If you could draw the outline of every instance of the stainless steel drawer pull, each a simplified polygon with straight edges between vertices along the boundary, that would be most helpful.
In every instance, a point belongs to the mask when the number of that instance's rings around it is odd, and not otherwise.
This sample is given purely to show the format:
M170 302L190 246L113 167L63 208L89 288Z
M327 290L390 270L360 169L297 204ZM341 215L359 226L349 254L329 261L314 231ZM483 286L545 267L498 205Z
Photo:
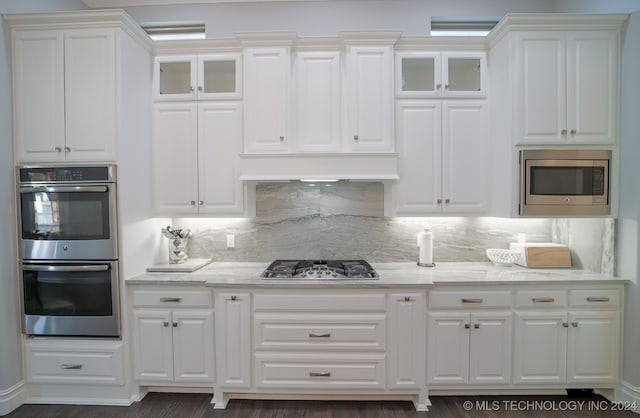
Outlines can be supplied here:
M462 303L483 303L483 299L481 298L462 298Z
M330 332L321 333L311 332L309 334L310 339L311 338L330 338L331 336Z
M181 300L181 298L177 297L161 297L160 300L160 302L180 302Z
M611 298L607 297L588 297L586 298L588 302L609 302Z
M310 372L309 375L311 377L330 377L331 375L331 373L329 372Z
M67 370L78 370L82 368L84 366L81 364L61 364L60 367L60 369Z
M536 297L532 298L532 301L538 303L536 302L545 303L550 303L555 301L555 298L551 297Z

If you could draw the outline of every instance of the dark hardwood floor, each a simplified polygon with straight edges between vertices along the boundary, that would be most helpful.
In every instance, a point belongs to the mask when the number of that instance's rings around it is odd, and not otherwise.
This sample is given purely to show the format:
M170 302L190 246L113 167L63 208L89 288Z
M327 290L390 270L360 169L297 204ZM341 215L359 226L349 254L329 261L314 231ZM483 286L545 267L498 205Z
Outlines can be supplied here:
M190 418L213 418L217 417L236 418L397 418L423 417L436 418L462 417L477 418L560 417L564 418L579 417L639 417L634 412L615 410L625 405L611 405L601 397L593 395L587 396L537 396L431 397L432 405L428 412L415 412L412 402L301 401L231 400L226 410L214 410L210 403L211 395L201 394L184 394L150 393L143 400L128 407L64 405L24 405L5 417L14 418L167 418L171 417Z

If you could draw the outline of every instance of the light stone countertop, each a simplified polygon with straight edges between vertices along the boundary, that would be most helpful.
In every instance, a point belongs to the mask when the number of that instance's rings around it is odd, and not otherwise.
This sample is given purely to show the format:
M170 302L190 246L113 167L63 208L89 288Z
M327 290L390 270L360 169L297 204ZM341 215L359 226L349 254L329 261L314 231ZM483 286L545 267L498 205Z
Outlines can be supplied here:
M509 267L498 267L489 262L457 262L437 263L435 267L420 267L413 263L370 263L380 276L379 280L357 280L263 279L258 276L270 265L265 262L214 262L192 273L146 273L126 280L126 284L184 285L203 285L215 287L285 288L404 288L427 287L435 285L467 285L534 284L627 283L627 279L576 269L529 269L517 266Z

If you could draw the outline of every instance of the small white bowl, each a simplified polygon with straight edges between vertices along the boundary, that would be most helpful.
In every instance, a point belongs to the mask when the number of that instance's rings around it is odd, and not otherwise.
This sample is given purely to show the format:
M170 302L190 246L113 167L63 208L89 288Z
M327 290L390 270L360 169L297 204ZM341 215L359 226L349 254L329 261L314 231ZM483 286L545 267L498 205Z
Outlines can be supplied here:
M495 265L500 266L512 266L514 262L516 262L520 256L520 252L516 250L502 249L487 249L486 252L487 256Z

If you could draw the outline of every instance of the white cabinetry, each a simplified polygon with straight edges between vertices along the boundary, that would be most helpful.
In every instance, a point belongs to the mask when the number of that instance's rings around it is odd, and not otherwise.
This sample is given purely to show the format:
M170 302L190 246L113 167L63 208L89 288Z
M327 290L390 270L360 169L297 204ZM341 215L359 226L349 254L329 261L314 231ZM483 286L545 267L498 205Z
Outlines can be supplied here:
M214 381L214 338L213 303L210 291L200 290L166 289L159 290L151 289L132 290L134 346L136 378L140 384L178 384L187 383L191 385L203 386L212 385Z
M222 392L227 388L249 388L251 384L251 293L222 291L216 294L216 338L218 342L216 355L218 375L217 380ZM220 393L216 393L217 400L222 401L225 397ZM221 406L216 404L217 408ZM226 405L226 401L222 402Z
M601 289L569 290L568 307L566 292L541 289L521 295L516 291L516 299L521 299L516 314L514 354L514 384L554 383L574 385L583 383L591 385L616 383L619 379L620 337L620 291L616 289Z
M155 202L158 212L175 214L186 213L234 214L243 214L245 198L243 185L239 178L239 155L241 151L242 123L242 106L240 102L226 101L218 102L184 102L158 103L154 105L154 134Z
M404 388L421 389L424 385L425 350L426 308L424 293L390 293L387 310L389 323L387 340L388 354L388 383L389 389L400 389Z
M432 213L483 213L487 202L488 114L486 101L398 100L396 105L400 178L393 186L394 211L397 216L417 216Z
M440 291L429 292L429 307L427 331L427 385L443 386L473 384L488 385L505 385L511 381L512 312L494 309L509 309L511 305L511 293L507 291L484 292ZM474 311L459 311L458 309L471 306ZM488 311L484 308L495 308Z
M233 53L180 56L159 56L155 58L154 77L154 96L156 100L197 100L241 99L242 92L241 76L242 72L241 55Z
M534 31L517 33L515 40L517 63L515 72L517 117L516 140L518 144L614 144L617 140L618 64L618 32L609 30L584 30L580 31Z
M287 151L290 147L288 134L289 114L289 93L291 66L290 47L248 47L244 49L244 64L245 113L244 152L249 153L275 153Z
M296 119L296 144L295 149L300 152L324 152L328 153L341 152L342 146L341 101L341 64L339 51L297 51L296 56L295 78L297 86Z
M347 42L347 110L348 114L347 127L348 150L355 152L394 152L393 86L393 45L351 45Z
M396 53L396 96L408 98L462 97L486 97L487 84L486 79L486 55L482 52L432 52L404 51Z
M118 42L121 33L115 29L95 29L35 30L13 30L13 61L15 157L17 161L90 161L115 159L117 132L116 104L118 65Z

